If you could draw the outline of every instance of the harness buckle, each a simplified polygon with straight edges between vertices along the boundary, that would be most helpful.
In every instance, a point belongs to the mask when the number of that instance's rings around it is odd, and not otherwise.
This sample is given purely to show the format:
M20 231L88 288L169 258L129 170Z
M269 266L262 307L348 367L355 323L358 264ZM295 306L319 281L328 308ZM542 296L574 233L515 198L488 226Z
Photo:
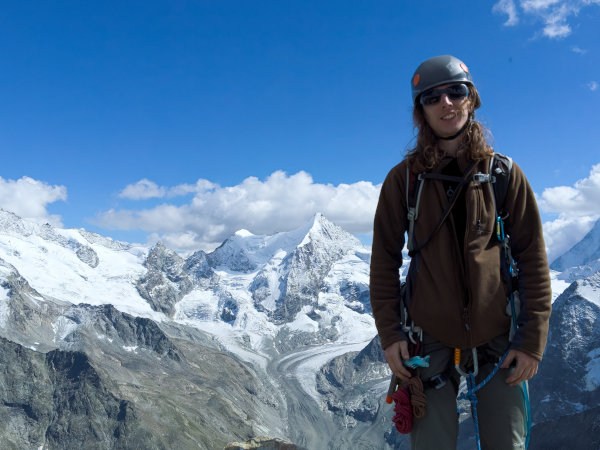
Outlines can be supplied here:
M492 175L479 172L473 175L473 181L481 183L495 183L496 181L496 177Z
M447 384L446 377L441 374L436 374L427 381L429 382L430 386L437 390L437 389L441 389L443 387Z

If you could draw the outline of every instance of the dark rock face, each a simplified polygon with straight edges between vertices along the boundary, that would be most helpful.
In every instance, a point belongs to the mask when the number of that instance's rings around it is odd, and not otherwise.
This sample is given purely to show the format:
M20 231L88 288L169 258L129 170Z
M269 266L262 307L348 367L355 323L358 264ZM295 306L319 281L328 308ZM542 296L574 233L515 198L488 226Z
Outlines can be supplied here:
M559 449L596 449L600 448L600 406L595 407L579 413L558 417L554 420L552 420L535 425L532 429L530 445L529 449L536 450Z
M237 272L251 272L257 268L256 264L246 253L244 247L241 248L235 244L235 236L226 240L214 251L206 256L209 265L214 268L220 267L224 267Z
M76 255L80 260L88 265L92 268L96 268L99 263L99 258L97 254L91 247L85 246L79 246L76 251Z
M345 281L340 287L340 292L346 301L346 304L352 309L360 313L371 313L372 311L370 301L369 285L368 285L351 281Z
M261 436L254 438L242 443L233 443L226 446L224 450L306 450L290 442L281 439Z
M148 271L137 283L137 289L140 295L149 303L153 310L164 313L169 316L173 316L175 304L191 291L193 285L184 269L184 260L171 250L167 249L162 243L158 243L150 252L144 264Z
M24 448L41 447L53 449L130 448L134 444L140 448L164 448L135 416L130 403L112 395L106 388L85 354L78 352L51 351L45 355L24 348L0 337L0 382L7 387L1 394L0 415L1 419L0 446L4 448Z
M104 340L110 340L111 345L123 348L142 348L160 357L168 358L178 362L181 361L181 356L171 340L154 321L147 318L135 317L119 311L111 305L94 306L86 305L78 305L69 309L65 315L77 323L87 322L85 327L81 327L71 335L66 337L66 342L79 342L86 336L92 336L95 340L99 335Z
M246 440L265 424L282 433L280 399L276 391L251 368L216 348L211 341L194 330L187 332L179 326L169 330L176 333L177 338L171 338L154 321L128 316L109 307L92 307L80 305L66 312L73 323L77 323L77 329L66 338L65 345L79 347L78 351L53 350L46 353L36 352L0 337L0 385L7 387L0 392L0 448L27 448L72 449L122 448L167 449L176 441L178 448L221 448L233 440Z
M190 257L186 259L183 268L183 270L189 274L196 283L201 284L205 280L209 279L213 276L214 272L208 261L207 254L203 251L194 252Z

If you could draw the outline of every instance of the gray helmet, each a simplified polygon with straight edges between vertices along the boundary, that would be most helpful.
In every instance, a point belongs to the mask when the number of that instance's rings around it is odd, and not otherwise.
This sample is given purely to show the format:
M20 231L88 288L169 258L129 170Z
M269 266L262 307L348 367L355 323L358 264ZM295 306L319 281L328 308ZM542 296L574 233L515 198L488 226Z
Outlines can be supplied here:
M429 59L423 62L416 70L411 80L412 98L414 104L419 95L427 90L440 85L451 83L462 82L466 84L473 85L472 78L468 68L462 61L455 57L450 55L441 55Z

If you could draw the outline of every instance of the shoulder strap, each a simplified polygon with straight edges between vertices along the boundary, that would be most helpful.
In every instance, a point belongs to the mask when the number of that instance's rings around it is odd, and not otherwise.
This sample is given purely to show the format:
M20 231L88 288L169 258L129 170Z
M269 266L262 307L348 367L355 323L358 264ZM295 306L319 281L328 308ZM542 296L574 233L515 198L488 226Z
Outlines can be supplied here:
M406 202L408 210L407 214L408 222L408 228L407 235L408 233L407 247L410 253L415 246L413 241L414 237L414 226L415 222L418 218L418 212L422 190L424 183L424 178L420 174L416 176L410 170L407 163L406 172L406 181L407 185L406 194Z
M491 157L489 173L495 178L495 182L492 183L492 187L494 194L495 208L498 216L505 216L504 205L510 181L510 177L513 163L512 158L499 153L496 153Z

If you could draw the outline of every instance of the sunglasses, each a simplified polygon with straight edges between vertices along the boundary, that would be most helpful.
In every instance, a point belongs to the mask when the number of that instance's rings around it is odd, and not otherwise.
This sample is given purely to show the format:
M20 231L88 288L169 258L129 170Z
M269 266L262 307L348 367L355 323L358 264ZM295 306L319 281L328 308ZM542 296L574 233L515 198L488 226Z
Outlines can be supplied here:
M468 97L469 93L468 85L462 84L455 84L450 86L443 89L431 89L426 91L421 94L420 98L420 102L422 106L434 105L440 101L443 94L447 94L448 98L451 100L456 100Z

